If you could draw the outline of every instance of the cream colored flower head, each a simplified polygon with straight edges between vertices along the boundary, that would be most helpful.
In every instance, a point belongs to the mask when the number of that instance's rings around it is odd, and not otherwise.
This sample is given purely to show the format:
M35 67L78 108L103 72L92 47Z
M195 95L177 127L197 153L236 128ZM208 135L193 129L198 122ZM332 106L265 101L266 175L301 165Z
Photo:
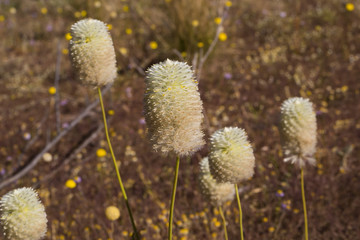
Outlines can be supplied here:
M316 121L316 115L313 108L313 104L307 99L297 97L296 97L285 100L281 107L281 122L283 141L283 146L285 158L285 162L289 161L301 168L304 167L306 162L312 165L316 163L314 156L316 149L317 140L316 135L317 126Z
M151 66L147 71L145 82L146 84L146 90L144 100L144 109L145 117L148 129L148 136L153 146L154 150L165 154L172 152L178 155L189 155L201 148L204 145L203 134L201 126L203 120L202 103L198 89L198 84L194 77L192 69L184 62L168 60Z
M40 201L36 192L31 188L20 188L9 192L0 199L0 206L1 216L0 221L5 238L11 240L38 240L44 237L47 229L47 220L45 210L43 205Z
M199 184L201 193L205 199L209 201L214 207L222 206L224 202L233 200L235 193L235 189L233 184L229 183L220 183L215 180L210 173L208 158L207 157L202 159L200 163Z
M112 40L105 23L94 19L83 19L72 25L70 33L72 38L71 38L69 47L72 63L82 81L87 84L99 87L107 84L113 82L117 74L116 69L116 62L115 53Z
M249 179L254 173L255 159L252 148L247 138L246 132L242 129L235 127L226 127L217 131L211 136L210 143L209 165L212 176L219 182L229 182L235 184L243 180Z
M115 220L119 219L120 215L120 210L115 206L110 206L106 208L105 213L106 217L111 221L115 221Z

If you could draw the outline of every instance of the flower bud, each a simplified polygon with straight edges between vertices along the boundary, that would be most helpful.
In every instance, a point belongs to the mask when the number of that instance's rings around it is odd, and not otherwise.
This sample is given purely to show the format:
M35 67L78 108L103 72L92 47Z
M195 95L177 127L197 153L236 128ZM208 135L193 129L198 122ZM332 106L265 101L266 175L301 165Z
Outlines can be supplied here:
M228 183L219 183L214 179L210 173L208 158L207 157L202 159L200 163L199 184L201 193L205 199L209 201L213 206L217 207L223 205L224 202L233 200L235 192L234 184Z
M148 69L145 81L146 85L146 90L144 100L144 108L145 118L148 128L148 136L152 144L155 151L159 151L164 154L172 152L178 155L189 155L202 147L204 143L201 125L203 120L202 107L202 103L198 89L198 84L194 77L193 71L186 63L169 60L155 64Z
M83 19L72 25L70 33L72 38L71 38L69 46L72 63L80 78L84 83L99 87L112 82L116 76L116 62L115 53L112 40L110 34L107 29L107 26L101 21L93 19Z
M289 161L301 168L304 167L306 162L312 165L316 164L316 161L313 156L316 150L316 145L317 141L316 136L316 131L317 127L316 122L316 116L311 102L307 99L297 97L296 97L285 100L281 107L281 131L283 139L283 146L285 158L285 162Z
M213 177L220 182L228 182L236 184L240 181L247 179L253 176L254 173L255 159L252 148L247 138L247 136L244 130L236 127L226 127L215 132L211 137L209 160L210 171Z
M47 228L47 220L45 210L43 205L40 201L36 192L31 188L20 188L9 192L0 199L0 206L1 216L0 220L5 238L11 240L38 240L45 236Z

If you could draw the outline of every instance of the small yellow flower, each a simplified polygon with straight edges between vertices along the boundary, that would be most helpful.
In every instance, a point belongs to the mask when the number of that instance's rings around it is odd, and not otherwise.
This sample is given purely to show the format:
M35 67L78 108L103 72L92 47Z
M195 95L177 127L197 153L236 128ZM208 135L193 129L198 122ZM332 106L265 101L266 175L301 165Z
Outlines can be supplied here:
M116 18L117 16L117 15L116 11L112 11L110 14L111 19L112 18Z
M296 208L292 210L294 211L293 212L296 214L300 212L300 210Z
M122 47L120 48L119 49L120 53L125 56L127 56L128 52L127 48Z
M67 33L65 36L66 40L68 40L68 41L72 39L72 37L70 33Z
M222 41L226 41L227 39L227 34L222 32L222 33L219 34L219 40Z
M270 233L271 233L275 231L275 228L273 227L269 227L268 230Z
M76 182L72 179L70 179L66 181L65 186L68 188L72 189L76 187Z
M1 22L5 21L5 17L2 15L0 15L0 22Z
M50 87L48 90L49 94L54 95L56 92L56 88L54 87Z
M67 55L69 52L67 48L63 48L65 49L62 49L62 53L65 55Z
M107 155L107 153L105 149L99 148L96 153L97 157L103 157Z
M113 221L117 220L120 216L120 212L118 208L114 206L110 206L106 208L105 213L106 217L110 220Z
M86 10L82 10L81 12L81 16L84 17L88 16L87 15L87 11Z
M153 41L151 41L149 45L151 49L157 49L158 47L158 46L157 42Z
M349 86L345 85L341 87L341 91L344 93L348 91L348 87Z
M115 110L108 110L108 115L112 116L112 114L113 116L115 112L113 111Z
M203 48L204 47L204 43L202 42L198 42L197 45L199 48Z
M108 30L112 30L113 27L112 24L107 24L107 26Z
M125 32L126 32L127 35L131 35L132 33L132 29L130 28L126 28Z
M45 15L45 14L49 13L48 12L47 8L43 7L42 9L41 7L41 13Z
M194 27L198 27L199 23L199 21L197 20L193 20L192 23L193 28Z
M218 17L216 17L214 21L218 26L222 21L222 18Z
M125 238L126 237L129 235L128 231L124 230L123 232L122 230L122 234Z
M129 10L129 6L128 5L124 5L123 7L123 11L126 12L130 11Z
M351 12L352 11L353 11L355 7L353 3L346 3L345 7L347 11Z
M187 52L183 51L185 52L181 52L181 55L184 59L187 55Z
M232 6L232 2L230 1L226 1L225 5L228 7L231 7Z
M261 220L265 223L268 222L268 218L266 217L265 217Z

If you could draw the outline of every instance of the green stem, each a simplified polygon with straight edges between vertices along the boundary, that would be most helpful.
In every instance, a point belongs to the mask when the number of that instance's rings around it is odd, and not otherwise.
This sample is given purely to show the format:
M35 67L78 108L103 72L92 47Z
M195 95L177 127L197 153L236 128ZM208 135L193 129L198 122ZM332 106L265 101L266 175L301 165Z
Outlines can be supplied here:
M225 236L225 240L228 240L227 230L226 226L226 222L224 214L221 206L219 206L219 211L223 221Z
M178 176L180 162L180 158L181 157L177 156L176 163L175 174L173 182L173 186L171 202L170 209L169 219L168 236L168 240L171 240L172 238L172 230L173 214L175 199L176 191Z
M240 197L238 192L238 188L237 184L235 184L235 188L237 199L239 210L240 225L241 239L242 240L244 240L243 232L242 219L242 210L241 206Z
M101 90L98 86L98 91L100 103L102 111L104 126L105 131L106 135L107 141L111 155L115 168L118 180L125 202L129 214L136 239L140 240L140 237L137 230L129 204L126 192L122 182L119 170L117 165L116 160L112 147L109 135L108 130L107 124L105 111L102 97Z
M302 167L301 170L301 186L302 194L303 208L304 214L305 230L305 239L308 240L308 225L307 218L306 201L305 197L304 182L304 172Z

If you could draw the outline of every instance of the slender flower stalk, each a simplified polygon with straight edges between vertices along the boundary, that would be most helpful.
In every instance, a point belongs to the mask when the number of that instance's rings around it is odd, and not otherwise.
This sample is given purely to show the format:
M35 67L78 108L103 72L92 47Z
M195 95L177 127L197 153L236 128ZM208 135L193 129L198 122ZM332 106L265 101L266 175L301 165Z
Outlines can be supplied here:
M136 239L140 240L140 237L136 227L135 222L133 218L132 212L129 204L127 195L124 187L122 181L119 170L117 165L115 156L112 147L108 131L107 124L106 116L102 98L101 90L102 89L98 88L98 92L102 111L104 126L107 141L111 155L116 172L118 180L126 205L130 218L134 232Z
M223 221L224 231L225 236L225 240L228 240L228 237L227 230L225 217L221 206L219 206L219 211Z
M301 169L301 187L304 217L305 239L308 240L308 225L305 194L304 185L304 168L306 164L315 165L316 161L314 157L316 150L317 137L316 134L317 125L316 120L316 115L311 102L307 99L297 97L296 97L285 100L281 107L281 125L283 142L283 146L285 157L284 161L287 162L289 161Z
M178 156L176 160L175 174L173 182L173 186L171 202L170 209L169 220L168 235L168 239L171 240L172 238L172 228L173 216L175 200L177 184L178 176L180 161L180 157Z
M243 231L242 216L242 210L241 206L240 197L238 192L238 188L237 184L235 184L235 188L236 192L237 200L239 211L239 220L240 228L241 236L241 240L244 240Z
M303 206L304 216L305 232L305 240L308 240L308 225L307 216L306 201L305 197L304 182L304 171L302 167L301 170L301 184L302 196Z
M155 151L159 151L164 155L171 153L177 155L170 209L168 235L168 239L172 240L172 229L173 215L176 191L180 160L180 156L189 156L199 149L204 145L203 134L201 126L203 120L202 107L202 103L198 89L198 84L195 79L193 70L185 63L169 60L153 65L147 70L145 80L146 86L146 90L144 98L144 110L145 118L148 128L148 137Z

